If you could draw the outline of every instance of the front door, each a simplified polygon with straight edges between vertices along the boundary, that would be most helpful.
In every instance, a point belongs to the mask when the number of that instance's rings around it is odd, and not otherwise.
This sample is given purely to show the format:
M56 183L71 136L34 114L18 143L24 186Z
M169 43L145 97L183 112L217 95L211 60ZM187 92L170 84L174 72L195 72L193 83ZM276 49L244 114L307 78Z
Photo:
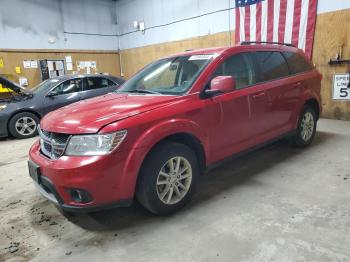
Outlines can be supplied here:
M45 107L44 112L45 114L55 110L62 107L78 101L81 100L81 94L83 87L83 80L80 78L73 78L75 79L70 79L63 82L58 85L51 90L45 97L44 101Z
M215 106L217 111L217 125L211 128L211 146L213 159L219 160L238 152L242 151L254 145L254 142L252 138L254 132L253 128L254 128L251 116L250 102L249 97L253 91L253 88L256 81L255 68L251 55L248 53L241 53L227 57L218 67L215 72L213 77L220 76L232 76L236 82L236 90L228 93L222 94L207 100L207 106L211 107Z

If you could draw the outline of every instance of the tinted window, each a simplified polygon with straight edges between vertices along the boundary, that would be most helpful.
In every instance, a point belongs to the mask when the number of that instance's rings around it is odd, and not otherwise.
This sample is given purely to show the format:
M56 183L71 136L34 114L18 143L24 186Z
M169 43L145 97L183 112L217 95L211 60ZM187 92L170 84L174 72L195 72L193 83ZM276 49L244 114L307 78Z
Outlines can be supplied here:
M236 55L229 58L221 64L213 76L233 76L236 82L236 89L240 89L254 84L256 83L256 79L255 72L251 57L249 54L244 53Z
M291 74L295 74L307 71L312 70L312 67L302 55L296 53L288 52L283 52L283 54L287 60Z
M87 80L86 90L91 90L101 88L105 88L107 87L116 85L115 83L108 79L101 77L88 77Z
M280 52L256 52L256 54L257 60L260 65L261 70L262 74L262 77L261 77L263 81L267 81L280 78L289 75L289 71L288 66L284 58Z
M78 78L80 79L72 79L65 81L52 90L51 93L53 93L55 95L67 94L81 91L82 89L82 79Z

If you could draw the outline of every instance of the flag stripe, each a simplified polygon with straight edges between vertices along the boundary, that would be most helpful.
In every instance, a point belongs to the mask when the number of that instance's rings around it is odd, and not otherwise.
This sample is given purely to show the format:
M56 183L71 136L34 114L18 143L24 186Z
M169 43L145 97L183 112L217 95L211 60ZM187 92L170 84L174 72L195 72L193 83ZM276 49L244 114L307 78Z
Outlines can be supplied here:
M294 10L294 6L295 0L287 0L287 4L286 19L285 28L284 39L284 43L291 43L292 41L292 32L294 17L293 18ZM287 22L288 20L288 24Z
M274 25L273 36L273 40L274 42L278 42L279 24L280 7L280 0L274 0ZM283 1L285 0L281 0Z
M299 32L300 28L301 10L301 1L303 0L295 0L294 7L294 17L292 31L292 43L297 46L299 46Z
M261 41L261 36L262 24L261 26L262 22L262 4L260 1L258 4L257 2L256 15L256 41Z
M317 0L309 0L309 9L307 23L306 35L307 33L305 51L307 56L310 58L311 58L312 52L312 47L314 36L315 26L316 20L317 4Z
M273 41L273 29L274 11L274 1L267 1L267 20L267 41Z
M256 41L256 5L250 5L250 41Z
M239 7L240 17L240 41L245 41L245 7L241 7L240 9Z
M245 41L250 41L250 7L249 5L244 7L245 15L244 27L245 29Z
M240 38L240 8L236 8L235 17L236 28L235 31L235 42L236 44L240 42L241 41Z
M280 12L279 21L278 38L278 42L283 42L284 40L285 29L286 19L287 2L286 0L282 0L280 3Z
M301 19L299 32L298 47L304 50L305 50L306 34L307 23L309 0L302 0L301 9Z
M262 4L262 18L261 22L262 26L261 33L261 41L266 41L267 37L267 1L263 1Z

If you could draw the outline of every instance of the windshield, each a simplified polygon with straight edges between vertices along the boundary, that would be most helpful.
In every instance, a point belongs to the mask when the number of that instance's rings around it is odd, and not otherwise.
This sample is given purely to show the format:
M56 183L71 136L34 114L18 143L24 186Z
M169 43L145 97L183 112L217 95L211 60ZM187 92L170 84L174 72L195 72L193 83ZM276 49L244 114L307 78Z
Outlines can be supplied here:
M207 66L214 56L212 54L208 55L201 55L183 56L175 57L159 60L147 66L123 85L117 92L149 93L156 94L162 94L175 95L182 94L188 91L203 69Z
M60 81L57 79L48 79L42 82L38 85L30 89L31 92L36 93L40 92L42 90L48 90L57 84Z

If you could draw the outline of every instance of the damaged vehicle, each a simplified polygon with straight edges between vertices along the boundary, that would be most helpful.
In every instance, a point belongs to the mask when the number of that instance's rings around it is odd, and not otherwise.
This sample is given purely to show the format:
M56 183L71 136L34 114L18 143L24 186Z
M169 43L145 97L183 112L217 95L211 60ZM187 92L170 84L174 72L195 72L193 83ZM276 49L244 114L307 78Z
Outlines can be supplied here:
M78 101L106 94L116 90L125 80L116 77L104 75L68 75L49 79L44 81L35 87L31 89L24 88L0 75L0 84L12 91L7 93L0 98L0 137L6 137L10 135L17 138L28 138L37 135L37 126L41 118L48 113L62 107Z

